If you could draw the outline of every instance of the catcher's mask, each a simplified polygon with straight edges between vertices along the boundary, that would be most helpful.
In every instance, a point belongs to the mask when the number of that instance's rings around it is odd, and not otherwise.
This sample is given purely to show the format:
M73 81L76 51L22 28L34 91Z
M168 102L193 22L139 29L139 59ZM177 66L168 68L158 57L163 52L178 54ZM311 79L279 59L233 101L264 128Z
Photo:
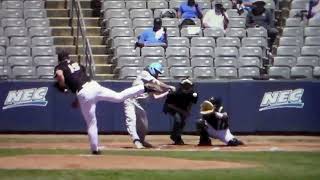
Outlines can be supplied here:
M206 115L214 112L215 110L215 105L210 102L211 101L205 100L200 106L200 114L202 115Z

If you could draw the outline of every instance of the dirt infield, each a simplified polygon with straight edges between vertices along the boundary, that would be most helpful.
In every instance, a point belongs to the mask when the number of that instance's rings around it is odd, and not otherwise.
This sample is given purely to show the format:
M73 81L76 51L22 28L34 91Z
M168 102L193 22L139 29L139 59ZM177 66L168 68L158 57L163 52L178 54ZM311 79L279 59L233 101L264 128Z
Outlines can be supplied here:
M251 164L217 161L204 161L194 160L178 159L162 157L129 156L125 156L123 155L119 156L109 155L98 156L86 155L23 155L25 156L5 157L0 158L0 169L135 169L158 170L188 170L211 169L239 168L244 168L255 167L255 165Z
M95 156L89 155L89 149L88 140L86 135L0 135L0 149L59 149L88 150L88 154L78 155L24 155L4 157L0 157L0 169L155 169L153 170L162 169L170 170L177 169L204 169L227 168L247 168L257 166L249 163L243 164L239 163L219 161L204 161L159 157L107 155ZM200 147L196 145L198 141L198 137L194 136L185 136L183 137L187 145L179 146L171 145L168 136L148 136L148 141L154 145L154 148L139 150L134 149L134 147L128 136L112 135L100 136L100 143L102 151L113 150L119 151L123 150L136 151L213 151L213 153L216 151L320 151L320 137L314 136L243 136L239 137L247 145L236 147L229 147L213 139L213 146Z

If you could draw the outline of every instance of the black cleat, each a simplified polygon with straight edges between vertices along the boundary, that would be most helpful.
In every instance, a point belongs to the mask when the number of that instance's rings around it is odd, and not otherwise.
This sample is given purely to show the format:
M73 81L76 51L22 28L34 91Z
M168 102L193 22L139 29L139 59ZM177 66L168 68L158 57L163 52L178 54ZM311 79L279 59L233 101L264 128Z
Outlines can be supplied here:
M171 134L170 139L174 142L173 145L185 145L185 144L181 137L176 137L172 135Z
M101 155L101 151L99 150L95 150L97 151L92 151L92 155Z
M145 83L144 86L145 92L149 93L152 92L156 92L160 93L164 91L163 90L160 86L153 83Z
M235 138L234 138L228 142L227 146L236 146L243 145L245 144L241 141Z
M207 139L203 140L205 139L200 139L199 144L198 142L198 146L212 146L212 144L211 139Z

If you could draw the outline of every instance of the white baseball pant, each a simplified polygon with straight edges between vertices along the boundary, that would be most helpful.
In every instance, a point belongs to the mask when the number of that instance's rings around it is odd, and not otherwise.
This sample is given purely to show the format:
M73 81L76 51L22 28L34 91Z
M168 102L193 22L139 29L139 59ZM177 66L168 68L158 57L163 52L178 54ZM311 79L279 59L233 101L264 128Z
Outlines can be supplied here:
M208 126L207 131L210 137L213 138L219 139L221 141L227 144L228 142L234 138L234 137L231 133L229 128L228 128L224 130L217 130L215 129L209 125Z
M124 110L126 118L126 124L127 130L129 134L133 141L138 140L143 143L148 132L148 120L146 112L142 106L137 100L133 98L130 98L124 101Z
M90 81L83 85L83 88L77 93L77 97L79 101L81 110L82 113L86 122L87 128L87 132L89 137L90 145L92 151L98 151L98 136L97 121L95 112L96 108L96 103L99 101L106 101L118 103L123 101L128 98L133 97L140 94L144 92L144 85L135 86L124 90L120 92L116 92L110 89L104 87L99 84L95 81Z

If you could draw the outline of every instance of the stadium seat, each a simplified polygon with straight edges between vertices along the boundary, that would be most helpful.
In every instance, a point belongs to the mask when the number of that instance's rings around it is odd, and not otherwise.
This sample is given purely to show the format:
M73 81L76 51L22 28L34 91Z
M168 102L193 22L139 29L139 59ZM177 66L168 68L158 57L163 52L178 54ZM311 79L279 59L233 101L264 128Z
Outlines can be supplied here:
M279 46L277 49L277 55L280 56L291 56L298 57L300 54L300 48L295 46Z
M282 46L299 46L299 47L303 46L303 41L304 43L303 37L281 37L280 40L279 45Z
M220 37L218 38L217 39L217 47L239 47L241 46L240 39L236 37Z
M267 37L267 30L264 28L261 27L257 28L249 28L247 29L247 33L248 37Z
M110 33L109 38L113 39L117 37L133 37L134 34L132 28L113 28Z
M318 67L314 67L313 72L313 76L314 78L318 78L319 80L320 76L320 66L316 66Z
M257 57L261 58L262 56L262 49L259 47L240 47L239 52L241 57Z
M169 11L174 12L176 16L177 13L175 9L155 9L154 12L154 18L158 18L161 17L161 16L164 12Z
M4 27L25 27L26 23L25 25L25 20L22 18L3 18L1 21L1 26Z
M170 0L169 3L169 8L172 9L179 9L179 8L181 4L182 3L186 1L184 0Z
M287 28L283 28L283 31L282 36L285 37L298 37L303 36L304 32L304 29L301 27L285 27Z
M291 73L290 77L296 79L308 79L312 78L312 68L310 67L305 67L307 66L302 67L296 66L291 68Z
M215 38L220 37L224 37L224 30L220 29L210 28L205 28L203 32L204 32L204 36L207 37L213 37Z
M35 77L36 72L35 71L35 67L27 66L14 66L12 69L12 74L13 78L20 79L34 79Z
M320 27L305 27L304 31L304 35L307 36L319 36L320 32Z
M167 36L170 37L176 37L180 36L180 33L178 28L167 28Z
M320 56L320 46L303 46L301 50L301 55L310 56Z
M246 26L246 19L244 18L229 18L229 22L228 27L231 28L245 28Z
M177 79L183 78L192 77L193 74L192 71L191 67L172 67L168 70L170 71L169 73L172 78Z
M171 47L188 47L190 46L189 39L186 37L168 37L167 42L168 40L168 46Z
M297 62L296 57L288 56L277 56L273 58L275 59L274 60L273 65L276 66L280 66L291 67L295 66Z
M22 9L23 7L23 1L6 0L5 0L3 1L2 2L2 8L5 9Z
M152 63L157 62L163 65L163 67L167 67L167 62L165 58L163 57L144 57L143 60L143 65L144 67Z
M166 56L167 58L176 56L177 57L189 57L189 48L185 47L168 47L166 50Z
M260 76L260 71L258 67L241 67L238 69L239 77L239 78L244 79L248 79L259 78Z
M146 1L138 0L137 1L133 0L134 1L126 1L126 9L130 10L133 9L146 9L147 5L146 7Z
M319 66L319 57L315 56L301 56L297 58L297 62L296 66L307 66L314 67Z
M28 28L31 27L49 27L50 25L50 23L48 19L46 18L31 18L26 20L26 25Z
M176 66L185 67L189 67L190 65L190 61L188 57L177 57L173 56L168 58L167 57L167 61L168 67Z
M5 56L6 54L6 49L4 47L0 46L0 56Z
M104 20L107 21L112 18L128 18L129 16L129 11L126 9L109 9L105 11L104 14Z
M8 65L11 66L32 66L33 64L32 58L29 56L10 56L8 59Z
M248 11L244 11L244 13L240 14L239 14L237 9L227 9L226 14L227 14L229 18L246 18L247 12Z
M191 46L194 47L215 47L215 39L211 37L193 37L191 40Z
M27 9L43 9L46 7L44 6L45 2L44 1L32 0L27 0L29 1L24 1L24 8Z
M259 47L266 48L267 46L267 40L265 38L261 37L244 37L242 40L242 46L245 47Z
M151 10L158 9L167 9L168 7L168 2L165 0L153 0L151 1L147 1L147 5L148 9L153 9Z
M237 57L239 56L238 49L235 47L219 47L215 48L215 56L218 57Z
M319 18L311 18L310 20L309 18L308 25L310 27L320 27L320 22Z
M162 26L165 27L178 27L179 25L179 20L176 18L162 18Z
M33 27L29 28L29 36L32 37L37 37L42 36L40 37L47 36L51 36L51 31L52 31L50 27Z
M199 6L202 10L205 9L211 9L212 8L211 4L211 0L197 0L197 2Z
M305 45L308 46L320 46L320 33L319 36L310 37L306 37L305 40Z
M142 72L143 68L144 67L123 67L120 69L119 78L122 79L131 79L135 77Z
M127 18L113 18L109 19L109 20L107 24L107 29L117 28L122 27L128 28L132 27L132 23L131 19Z
M124 9L125 7L125 1L104 1L103 4L103 10L116 9Z
M37 67L38 66L54 66L58 64L58 61L57 56L36 56L38 57L34 57L33 61L35 66Z
M303 26L303 22L302 24L303 21L301 21L301 18L287 18L286 21L286 25L285 23L286 27L298 27Z
M28 37L12 37L10 40L10 46L29 46L31 45L30 38Z
M121 57L117 59L117 63L116 64L117 68L120 68L126 66L135 66L138 67L136 66L140 67L138 66L142 67L143 65L143 59L140 57Z
M9 39L6 37L1 37L0 35L0 46L5 47L7 47L9 44Z
M237 73L237 69L234 67L217 67L216 70L216 77L220 79L234 79L238 77Z
M237 37L242 38L247 36L246 34L246 30L243 28L227 28L226 31L226 36L229 37Z
M112 48L116 48L121 46L125 46L134 47L137 40L135 37L115 37L117 38L113 39L112 44Z
M203 36L203 34L201 29L200 27L198 33L193 34L195 33L190 33L189 28L190 27L183 27L180 31L182 37L191 37L189 38L193 37L197 37L201 36L199 37ZM196 27L195 25L194 27Z
M7 58L4 56L0 56L0 66L4 66L7 65Z
M238 66L241 67L262 67L262 63L260 59L257 57L240 57L238 61Z
M46 18L47 16L46 10L44 9L25 9L24 12L24 17L25 19L32 18Z
M217 67L236 67L238 66L237 59L234 57L217 57L214 62L216 68Z
M138 18L153 18L153 15L151 10L149 9L132 9L130 12L130 17L131 19Z
M142 32L146 30L147 29L149 29L149 27L138 27L140 28L135 28L134 31L134 36L137 37L142 34Z
M194 67L212 67L213 65L213 58L207 57L193 57L195 58L191 58L191 66Z
M222 0L223 6L225 9L232 9L232 2L228 0ZM217 1L212 1L212 7L214 7L216 2Z
M164 57L165 53L165 51L163 47L143 47L141 50L141 56L144 57Z
M0 36L3 36L4 35L4 31L2 27L0 27Z
M56 52L55 47L49 46L39 46L35 47L32 47L32 55L33 57L40 56L55 56L56 54Z
M53 37L33 37L31 41L31 45L34 46L53 46L54 44L54 42Z
M288 67L279 67L273 66L269 68L268 73L270 78L273 79L290 79L290 68Z
M9 37L10 39L10 37L19 36L27 36L28 32L27 34L27 29L24 27L9 27L5 28L5 36Z
M211 79L215 78L215 73L213 68L211 67L194 67L193 70L193 78L200 79Z
M22 18L24 17L23 13L24 12L19 9L1 9L1 10L3 13L3 17L6 18Z
M291 9L305 9L307 7L308 1L309 0L293 0L291 3Z
M119 58L120 57L136 57L140 56L140 48L133 49L135 48L132 47L118 47L117 49L116 47L115 56L115 57Z
M190 54L191 58L196 57L209 57L213 58L215 57L214 53L214 49L211 47L191 47L190 50Z
M11 46L6 49L6 53L8 57L13 56L30 56L30 49L29 47L21 46Z
M133 23L133 28L140 27L152 27L153 25L153 23L154 19L152 18L135 18L134 20L133 18L132 25Z
M40 66L36 68L36 74L39 79L53 79L54 77L54 66Z
M10 78L11 74L11 68L6 66L0 66L0 79L6 79Z

